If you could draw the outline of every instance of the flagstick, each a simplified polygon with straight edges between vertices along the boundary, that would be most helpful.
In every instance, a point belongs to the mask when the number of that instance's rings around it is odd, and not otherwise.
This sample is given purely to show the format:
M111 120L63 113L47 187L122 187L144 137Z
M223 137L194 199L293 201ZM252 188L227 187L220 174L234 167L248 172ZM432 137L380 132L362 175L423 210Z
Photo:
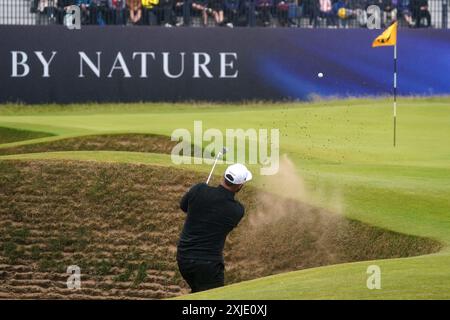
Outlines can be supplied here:
M397 107L397 44L395 44L394 47L394 86L393 95L394 93L393 111L394 131L393 142L394 148L396 145L396 127Z

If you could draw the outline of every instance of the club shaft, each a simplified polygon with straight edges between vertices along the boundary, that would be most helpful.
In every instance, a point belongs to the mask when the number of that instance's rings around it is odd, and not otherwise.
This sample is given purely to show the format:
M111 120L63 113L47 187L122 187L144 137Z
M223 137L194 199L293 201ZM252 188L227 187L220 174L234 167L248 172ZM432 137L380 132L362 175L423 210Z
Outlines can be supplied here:
M213 166L207 179L206 184L209 184L209 182L212 176L214 170L219 158L221 155L221 153L219 152L215 159Z

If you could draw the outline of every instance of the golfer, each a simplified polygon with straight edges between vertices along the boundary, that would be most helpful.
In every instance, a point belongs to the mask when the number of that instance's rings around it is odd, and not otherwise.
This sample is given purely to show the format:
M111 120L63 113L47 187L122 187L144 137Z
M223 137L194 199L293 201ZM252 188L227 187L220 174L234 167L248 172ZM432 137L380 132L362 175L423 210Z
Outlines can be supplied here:
M189 285L193 293L219 287L224 285L224 267L223 250L226 238L229 232L235 228L243 217L245 211L243 205L234 199L235 193L239 192L245 183L252 179L252 174L243 164L233 164L227 168L219 186L211 187L204 183L193 186L181 199L180 208L188 214L178 243L177 258L180 273Z

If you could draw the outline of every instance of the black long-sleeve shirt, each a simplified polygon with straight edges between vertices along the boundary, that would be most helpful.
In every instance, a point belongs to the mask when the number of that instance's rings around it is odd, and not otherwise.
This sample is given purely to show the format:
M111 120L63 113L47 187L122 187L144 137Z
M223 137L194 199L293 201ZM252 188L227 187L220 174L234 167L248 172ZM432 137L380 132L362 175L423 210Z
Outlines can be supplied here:
M221 186L215 187L211 187L203 183L194 186L183 196L180 203L180 208L188 214L178 243L177 258L180 260L187 259L213 261L223 261L223 250L226 238L229 232L235 228L243 217L245 211L243 206L238 201L234 199L234 193Z

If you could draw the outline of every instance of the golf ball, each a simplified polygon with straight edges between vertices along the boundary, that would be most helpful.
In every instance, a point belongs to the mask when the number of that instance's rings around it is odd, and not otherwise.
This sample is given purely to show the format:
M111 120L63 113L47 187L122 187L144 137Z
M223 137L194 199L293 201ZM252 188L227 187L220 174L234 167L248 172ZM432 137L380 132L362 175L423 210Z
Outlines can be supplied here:
M321 78L324 76L323 73L318 73L318 77Z

